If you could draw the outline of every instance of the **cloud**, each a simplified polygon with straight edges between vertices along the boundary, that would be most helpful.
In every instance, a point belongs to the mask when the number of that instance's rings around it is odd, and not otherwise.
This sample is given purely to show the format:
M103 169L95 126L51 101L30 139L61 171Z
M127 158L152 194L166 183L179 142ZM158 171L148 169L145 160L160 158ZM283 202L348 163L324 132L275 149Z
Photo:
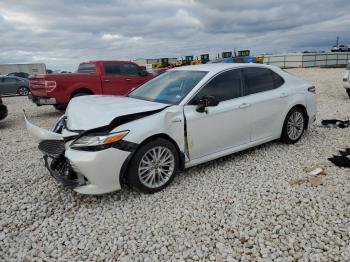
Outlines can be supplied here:
M349 12L350 2L346 0L297 0L293 1L279 0L246 0L242 1L210 0L150 0L146 1L136 0L79 0L75 1L61 0L44 1L38 0L15 2L7 0L1 0L0 5L0 32L1 36L0 53L0 63L29 62L45 62L49 68L74 69L79 62L94 59L132 59L140 57L182 57L186 55L198 55L202 53L209 53L213 56L224 51L231 51L235 48L239 49L248 48L255 54L277 52L311 50L327 50L334 44L336 36L340 36L343 42L350 45L350 16Z

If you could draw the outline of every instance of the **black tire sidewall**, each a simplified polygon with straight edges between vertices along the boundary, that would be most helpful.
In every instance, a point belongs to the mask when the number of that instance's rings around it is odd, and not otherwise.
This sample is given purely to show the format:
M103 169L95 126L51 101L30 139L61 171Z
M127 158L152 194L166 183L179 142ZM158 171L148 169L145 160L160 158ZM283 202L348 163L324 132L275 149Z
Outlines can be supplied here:
M138 148L131 160L128 168L127 177L128 182L131 186L144 193L154 193L158 192L162 190L170 184L174 178L178 170L179 166L179 158L177 150L173 143L165 139L161 138L157 138L145 144ZM175 160L175 167L173 173L170 178L165 184L160 187L156 188L150 188L144 185L140 180L138 174L138 170L139 164L143 156L146 152L152 148L158 146L163 146L169 149L173 153Z
M282 141L288 144L293 144L299 141L303 135L304 133L307 121L305 113L303 110L297 107L293 107L288 113L284 121L282 133L281 138ZM289 119L292 114L297 111L299 112L303 115L304 125L303 131L299 137L295 140L290 139L289 135L288 137L287 124Z
M65 111L67 107L67 105L63 104L55 104L57 105L53 105L56 110L61 111Z
M91 95L90 94L82 92L80 92L75 94L71 97L73 98L87 95Z

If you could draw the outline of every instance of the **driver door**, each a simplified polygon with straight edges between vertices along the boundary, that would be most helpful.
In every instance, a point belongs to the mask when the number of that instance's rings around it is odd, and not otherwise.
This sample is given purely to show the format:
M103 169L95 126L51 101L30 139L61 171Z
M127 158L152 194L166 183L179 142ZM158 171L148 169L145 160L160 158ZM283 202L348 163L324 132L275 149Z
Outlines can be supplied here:
M189 153L191 160L199 158L228 149L249 143L250 142L251 124L249 113L249 104L245 103L246 98L242 96L243 92L243 81L241 69L234 69L219 74L203 87L200 90L192 100L184 107L184 111L187 127L187 133ZM201 113L196 111L198 101L206 96L214 96L219 102L218 106L207 107L205 112Z

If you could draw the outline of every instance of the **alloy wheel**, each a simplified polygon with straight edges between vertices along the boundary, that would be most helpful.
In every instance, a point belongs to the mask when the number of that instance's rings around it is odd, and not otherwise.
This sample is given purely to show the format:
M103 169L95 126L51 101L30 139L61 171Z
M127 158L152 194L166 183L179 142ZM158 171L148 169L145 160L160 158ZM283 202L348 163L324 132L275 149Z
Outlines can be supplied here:
M287 123L287 131L288 137L292 140L296 140L302 135L305 123L304 122L304 118L303 114L299 111L294 111L290 116Z
M18 92L21 96L25 96L29 94L29 92L28 88L24 87L20 87L18 91Z
M141 183L147 187L152 188L157 188L163 186L171 177L173 173L175 166L175 158L171 150L166 147L162 146L159 146L152 148L145 153L142 157L138 169L138 175Z

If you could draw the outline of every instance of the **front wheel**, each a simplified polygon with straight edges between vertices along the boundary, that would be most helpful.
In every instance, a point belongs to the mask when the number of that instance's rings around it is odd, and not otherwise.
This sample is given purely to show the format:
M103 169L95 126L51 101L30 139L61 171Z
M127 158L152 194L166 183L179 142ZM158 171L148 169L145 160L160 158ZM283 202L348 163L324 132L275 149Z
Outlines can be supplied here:
M154 193L162 190L172 181L178 169L179 160L177 151L174 145L168 140L162 138L158 138L142 146L135 154L130 164L128 174L128 181L130 185L145 193Z
M21 96L27 96L29 93L29 88L24 86L23 87L19 87L17 91L17 93Z
M307 121L305 112L301 109L297 107L296 107L291 110L288 113L284 122L281 138L282 141L288 144L292 144L298 142L302 136L306 126Z

